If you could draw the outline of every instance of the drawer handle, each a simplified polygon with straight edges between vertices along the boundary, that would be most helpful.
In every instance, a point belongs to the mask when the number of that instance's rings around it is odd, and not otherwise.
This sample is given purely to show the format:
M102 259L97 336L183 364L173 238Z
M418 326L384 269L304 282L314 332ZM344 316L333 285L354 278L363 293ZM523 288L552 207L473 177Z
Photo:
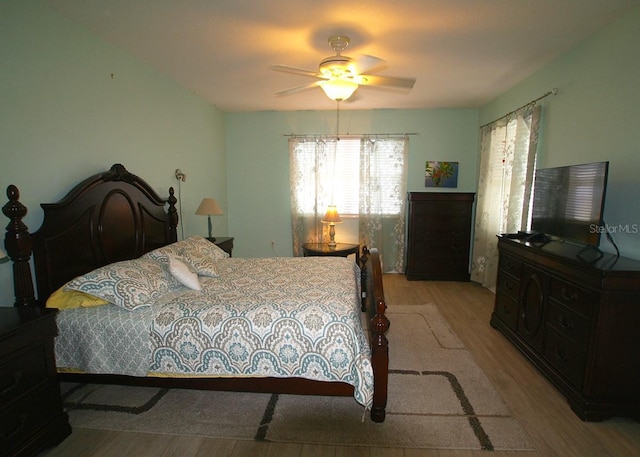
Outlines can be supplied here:
M20 381L22 377L22 371L18 371L13 373L11 377L12 379L10 383L0 391L0 396L2 396L10 392L16 388L17 388L20 383Z
M567 362L568 360L564 355L561 350L561 349L556 347L555 351L555 355L557 359L563 362Z
M10 439L14 437L20 433L24 427L27 421L27 414L23 413L19 415L19 422L13 429L3 433L1 437L5 441Z
M561 290L561 295L564 300L571 302L575 302L578 298L578 294L574 291L573 293L569 294L566 288L564 286Z
M504 314L510 314L511 312L511 310L509 306L505 305L502 306Z
M565 316L559 316L558 321L560 327L566 330L571 330L575 327L574 326L572 323L565 321L567 320L563 317Z

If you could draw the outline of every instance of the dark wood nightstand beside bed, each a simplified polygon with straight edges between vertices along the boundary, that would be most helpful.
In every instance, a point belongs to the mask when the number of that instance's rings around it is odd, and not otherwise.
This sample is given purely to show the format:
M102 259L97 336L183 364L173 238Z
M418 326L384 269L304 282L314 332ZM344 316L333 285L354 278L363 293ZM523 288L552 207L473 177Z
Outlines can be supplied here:
M305 257L314 256L333 256L346 257L351 254L355 254L355 262L359 264L359 244L336 243L336 247L331 247L326 243L305 243L303 246L303 254Z
M234 237L212 237L207 239L212 242L223 250L228 253L230 257L232 257L232 253Z
M67 414L63 412L59 384L57 379L53 345L54 338L57 333L55 318L56 310L36 307L0 307L0 455L35 455L42 450L56 445L66 438L71 432Z

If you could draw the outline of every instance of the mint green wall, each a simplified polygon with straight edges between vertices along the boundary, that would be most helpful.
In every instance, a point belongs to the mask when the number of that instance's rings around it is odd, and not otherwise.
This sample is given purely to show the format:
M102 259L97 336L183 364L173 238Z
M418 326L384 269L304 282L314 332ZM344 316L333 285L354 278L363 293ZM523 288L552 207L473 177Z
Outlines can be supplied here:
M232 113L225 114L229 216L229 234L235 237L234 255L245 257L257 257L273 255L286 256L292 255L290 219L288 141L284 134L334 134L336 126L336 111L319 111ZM418 133L409 139L409 162L408 191L424 191L424 170L426 160L446 160L460 162L458 187L452 191L473 192L476 188L478 136L478 109L410 110L381 110L351 111L342 109L340 115L340 132L345 133ZM346 222L337 228L336 240L340 242L355 242L353 228Z
M179 187L174 175L176 167L187 173L187 182L180 184L185 236L206 233L206 218L193 215L202 197L215 196L227 213L223 115L219 110L133 58L85 31L39 2L28 0L8 0L0 3L0 142L0 186L3 196L1 206L6 202L5 189L10 184L16 184L21 192L21 200L30 210L24 221L33 232L43 222L39 203L57 201L80 180L92 174L106 170L114 163L122 163L130 171L147 179L160 195L167 196L169 186ZM11 264L0 264L0 305L13 305ZM215 219L220 234L226 233L226 216ZM3 229L9 221L1 214Z
M594 35L482 109L480 113L480 123L486 123L554 88L558 88L558 95L545 98L539 152L540 168L606 160L610 161L609 177L604 217L623 256L640 259L640 147L640 55L638 47L640 40L640 6L617 22ZM612 245L602 237L601 249L613 253Z

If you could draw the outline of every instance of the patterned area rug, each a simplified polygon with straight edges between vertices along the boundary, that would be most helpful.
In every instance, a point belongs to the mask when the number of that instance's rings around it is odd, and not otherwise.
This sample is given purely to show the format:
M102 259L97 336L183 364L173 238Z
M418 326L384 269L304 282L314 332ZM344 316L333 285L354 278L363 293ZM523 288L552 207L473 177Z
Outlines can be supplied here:
M349 397L318 397L113 386L87 385L62 383L64 400L73 427L213 437L243 440L260 440L319 444L442 449L515 450L532 449L528 437L520 425L511 415L496 391L433 304L419 306L396 306L389 308L388 314L392 324L388 335L390 343L390 364L389 395L386 419L382 424L373 423L362 407Z

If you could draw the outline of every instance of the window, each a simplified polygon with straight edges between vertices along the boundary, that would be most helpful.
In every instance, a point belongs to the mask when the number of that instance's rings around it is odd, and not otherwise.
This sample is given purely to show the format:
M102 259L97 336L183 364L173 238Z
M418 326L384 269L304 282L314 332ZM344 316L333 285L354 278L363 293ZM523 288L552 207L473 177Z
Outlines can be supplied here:
M408 136L385 136L366 135L362 137L343 137L338 140L334 137L292 137L289 141L289 154L292 230L294 255L302 255L302 244L309 242L323 242L328 228L321 220L329 205L336 205L340 215L357 217L357 239L360 246L378 247L382 254L386 271L402 272L404 267L404 234ZM350 242L354 242L352 233Z
M297 201L301 203L301 210L306 214L313 214L319 202L317 194L319 189L324 193L328 202L336 205L341 216L355 216L359 214L359 205L362 139L354 137L337 140L327 140L320 152L316 141L306 141L298 144L292 157L297 163L297 167L302 176L305 176L303 184L295 187ZM380 207L373 209L374 212L386 215L399 215L402 209L402 201L397 198L397 189L401 187L404 171L404 149L394 142L378 141L369 153L375 156L374 166L379 188L380 198L375 200Z

